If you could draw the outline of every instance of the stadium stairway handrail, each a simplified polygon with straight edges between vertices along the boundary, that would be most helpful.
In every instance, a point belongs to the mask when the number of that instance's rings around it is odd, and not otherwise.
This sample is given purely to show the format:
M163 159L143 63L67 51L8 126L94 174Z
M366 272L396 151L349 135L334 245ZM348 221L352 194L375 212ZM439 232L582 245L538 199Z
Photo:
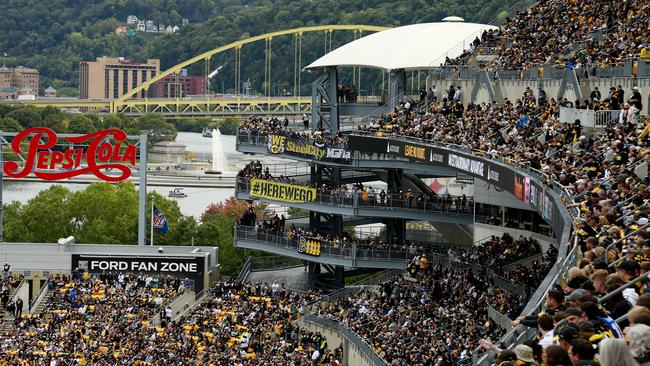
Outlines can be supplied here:
M238 281L243 283L248 277L251 272L252 262L252 257L250 256L249 255L241 270L237 278Z
M49 288L48 281L45 281L43 285L41 287L37 295L33 300L30 305L29 312L33 313L42 301L45 296L47 293Z
M605 263L609 266L619 262L621 260L620 259L611 264L609 261L609 253L610 253L612 249L625 240L634 235L635 235L640 232L649 228L650 228L650 223L648 223L627 234L623 237L611 243L611 244L606 247L605 256Z
M598 303L601 304L608 300L614 296L628 288L635 286L638 282L650 280L650 272L646 272L632 280L619 287L615 290L610 292L598 299Z
M374 366L387 366L390 364L375 352L374 350L363 338L343 324L335 320L318 316L305 312L301 319L304 322L308 322L331 330L346 338L359 349Z

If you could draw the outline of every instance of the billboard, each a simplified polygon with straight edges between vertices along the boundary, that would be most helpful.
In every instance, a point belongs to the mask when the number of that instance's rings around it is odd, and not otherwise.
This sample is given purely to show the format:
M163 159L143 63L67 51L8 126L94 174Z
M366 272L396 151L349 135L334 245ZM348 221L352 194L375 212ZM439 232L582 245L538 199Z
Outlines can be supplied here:
M6 175L13 178L23 178L33 173L38 178L50 181L66 179L85 174L92 174L105 181L112 182L123 181L131 176L131 166L136 165L137 146L132 144L121 145L128 138L124 131L116 129L108 129L84 135L65 137L63 142L59 143L58 135L52 130L44 127L36 127L21 131L12 139L11 150L18 155L27 154L23 166L15 161L6 161L3 165L3 169ZM63 150L54 148L58 142L60 147L70 144L80 144L84 147L68 147ZM112 175L104 174L106 170L116 171L119 175Z
M409 160L409 161L447 167L484 181L510 193L541 214L544 219L553 224L554 215L559 217L559 208L555 206L547 188L538 184L528 176L518 173L506 166L492 162L487 158L421 143L370 136L349 135L349 149L368 154L383 154Z
M294 135L270 134L267 141L267 149L270 154L283 154L324 161L329 161L343 163L349 162L352 153L346 144L332 144L303 137Z
M204 256L198 257L183 257L147 256L109 255L96 255L72 254L72 261L71 270L79 269L88 271L89 273L116 272L141 273L160 275L170 275L175 277L192 279L194 283L194 289L197 293L204 289L204 277L206 273L205 260Z
M357 150L363 153L386 154L416 162L420 162L440 166L450 167L463 173L493 184L512 193L514 189L514 175L513 171L500 165L492 163L488 160L475 156L421 143L412 142L367 136L350 135L348 140L350 150Z
M300 203L315 201L317 192L316 188L311 188L303 186L289 184L259 179L251 179L249 195L262 198L285 202Z

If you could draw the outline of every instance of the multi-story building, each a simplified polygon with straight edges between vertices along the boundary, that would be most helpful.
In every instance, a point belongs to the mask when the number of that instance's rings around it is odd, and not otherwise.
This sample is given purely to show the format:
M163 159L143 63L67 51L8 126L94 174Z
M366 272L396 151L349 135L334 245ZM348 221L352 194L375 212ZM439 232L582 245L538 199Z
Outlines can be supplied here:
M15 97L19 94L28 94L39 95L39 74L38 70L19 66L15 68L9 68L2 66L4 67L0 67L0 90L2 90L4 98L11 97Z
M138 20L137 16L133 15L129 15L127 18L127 24L137 24Z
M159 74L160 70L160 61L157 59L150 59L145 63L132 62L121 58L98 57L95 61L80 61L79 77L80 99L118 99L123 95ZM144 98L144 91L133 97L140 98Z
M206 81L206 77L198 76L169 75L159 81L155 85L155 97L162 98L184 97L190 95L202 95L205 93Z

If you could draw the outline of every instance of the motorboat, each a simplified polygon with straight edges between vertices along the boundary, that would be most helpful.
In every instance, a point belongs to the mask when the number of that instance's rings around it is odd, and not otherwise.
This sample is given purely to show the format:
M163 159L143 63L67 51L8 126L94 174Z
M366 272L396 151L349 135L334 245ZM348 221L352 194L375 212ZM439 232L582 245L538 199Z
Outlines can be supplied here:
M212 131L206 127L202 131L202 137L212 138Z
M174 188L174 190L170 191L169 192L168 197L173 198L182 198L187 197L187 194L183 192L183 188Z

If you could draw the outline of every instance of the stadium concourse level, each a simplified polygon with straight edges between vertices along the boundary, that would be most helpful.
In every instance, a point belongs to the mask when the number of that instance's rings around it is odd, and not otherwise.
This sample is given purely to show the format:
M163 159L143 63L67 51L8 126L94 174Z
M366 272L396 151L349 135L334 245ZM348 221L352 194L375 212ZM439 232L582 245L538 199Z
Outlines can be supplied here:
M585 67L589 65L602 65L615 63L638 57L645 53L650 53L650 33L647 26L650 21L650 3L646 0L611 1L589 0L542 0L511 18L507 18L498 30L487 32L473 42L474 49L480 46L496 48L498 57L492 62L492 66L502 69L518 69L537 64L555 64L564 66ZM471 53L467 53L454 60L447 60L447 64L459 65L468 62ZM558 34L558 28L565 29L564 33Z
M387 193L385 189L376 189L371 186L357 183L335 187L324 184L319 185L305 181L300 181L288 176L280 175L276 177L270 172L268 167L264 169L259 161L255 161L246 165L237 175L237 189L246 192L250 189L250 179L257 179L308 187L317 188L315 202L330 204L352 205L356 195L360 206L368 206L380 208L401 208L415 210L471 214L473 207L473 198L465 195L459 196L426 194L421 192L416 193L409 189L405 191L401 190L396 193Z

